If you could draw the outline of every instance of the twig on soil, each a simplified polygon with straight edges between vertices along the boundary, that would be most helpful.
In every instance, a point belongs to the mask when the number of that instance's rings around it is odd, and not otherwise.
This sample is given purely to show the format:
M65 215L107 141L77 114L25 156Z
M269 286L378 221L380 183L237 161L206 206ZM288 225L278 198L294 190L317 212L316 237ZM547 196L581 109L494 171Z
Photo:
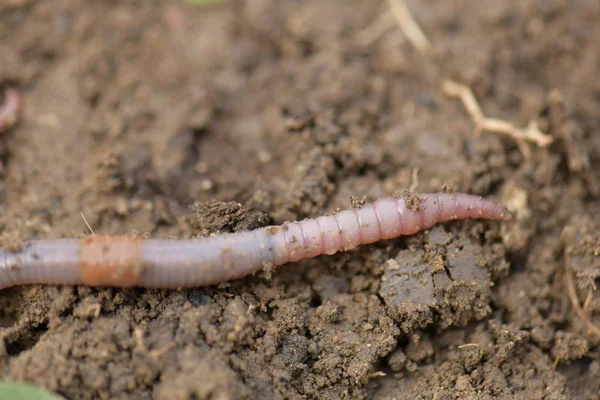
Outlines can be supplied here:
M93 230L87 220L82 212L80 214L82 218L87 226L93 237L95 234Z
M419 179L418 175L420 171L421 170L417 167L415 167L412 172L412 182L409 188L410 193L411 192L415 192L419 184Z
M21 100L20 95L17 89L11 87L7 87L4 91L4 101L2 105L0 105L0 133L2 133L10 128L15 125L18 119L19 114L21 107Z
M531 153L525 142L530 142L534 143L539 147L545 148L553 142L553 137L540 131L536 121L531 121L525 129L521 129L506 121L498 119L485 117L473 93L469 87L451 80L447 80L442 83L442 89L445 94L451 97L460 99L472 120L476 126L476 135L480 135L484 131L507 135L515 139L521 151L526 158L530 157Z
M468 343L466 344L465 344L457 346L458 349L462 349L472 347L478 347L480 346L476 343Z
M382 14L373 22L368 25L365 29L358 33L356 40L360 45L364 46L368 46L372 44L380 38L387 31L397 25L395 21L390 13L386 11Z
M357 40L361 45L368 46L374 42L395 25L399 26L409 42L421 53L425 53L429 50L431 46L429 41L414 18L410 10L404 0L388 0L390 11L386 11L381 15L358 35Z
M416 203L403 197L392 197L326 216L253 230L187 240L144 239L137 237L92 236L81 239L40 240L28 243L13 251L0 251L0 288L24 284L82 284L90 286L165 288L195 287L218 284L260 272L270 271L277 266L325 254L333 254L384 239L390 239L403 235L411 235L440 223L460 219L508 220L511 216L506 209L478 196L461 193L432 193L412 197Z
M430 49L431 45L429 41L414 18L410 10L404 0L387 0L392 14L397 21L400 28L414 47L418 49L421 53L425 53Z
M574 280L573 273L568 267L565 270L566 286L567 284L568 295L574 311L586 326L589 332L597 336L600 336L600 329L594 325L589 317L581 306L577 295Z

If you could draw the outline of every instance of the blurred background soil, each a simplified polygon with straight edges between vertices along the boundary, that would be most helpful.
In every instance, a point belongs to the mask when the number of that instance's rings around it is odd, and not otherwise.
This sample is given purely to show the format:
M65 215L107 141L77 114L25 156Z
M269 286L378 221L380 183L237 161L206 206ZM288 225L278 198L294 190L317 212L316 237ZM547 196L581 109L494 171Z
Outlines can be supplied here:
M510 223L452 222L416 235L362 247L350 252L286 265L269 276L260 275L222 285L188 290L155 290L36 286L11 288L0 291L0 378L37 383L71 399L542 399L597 399L600 387L600 297L595 285L600 272L600 181L597 171L600 159L600 3L595 0L495 0L406 1L431 43L429 52L418 51L402 32L384 0L232 0L216 6L194 6L178 1L5 0L0 8L0 85L19 87L25 103L18 125L0 136L0 245L9 246L19 240L90 235L81 213L96 233L183 238L243 230L310 217L350 206L350 197L373 200L410 187L419 192L451 189L483 195L509 206L516 216ZM476 134L476 127L460 102L443 94L440 84L450 78L471 87L485 114L522 126L533 120L555 140L545 149L529 143L527 157L513 138L492 133Z

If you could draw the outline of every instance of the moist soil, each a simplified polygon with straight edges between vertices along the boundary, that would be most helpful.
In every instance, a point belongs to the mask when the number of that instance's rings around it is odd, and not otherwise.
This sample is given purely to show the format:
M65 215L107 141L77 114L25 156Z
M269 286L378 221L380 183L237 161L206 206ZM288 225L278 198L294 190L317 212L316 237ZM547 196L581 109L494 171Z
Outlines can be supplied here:
M177 1L104 2L8 0L0 8L0 86L18 86L26 103L17 125L0 136L0 246L11 247L25 239L90 236L82 214L96 234L128 234L159 238L188 238L250 229L319 215L409 189L418 192L452 190L483 195L508 206L515 216L510 222L454 221L417 234L288 265L271 272L216 286L182 290L147 290L35 285L0 290L0 378L36 383L71 399L598 399L600 384L600 292L595 288L600 274L600 179L596 172L600 163L600 4L597 0L457 1L407 1L413 14L431 41L431 50L421 53L406 39L383 0L233 0L220 5L193 6ZM527 143L528 153L510 136L478 131L461 103L443 94L441 83L450 78L471 87L485 114L525 127L532 119L555 140L546 149Z

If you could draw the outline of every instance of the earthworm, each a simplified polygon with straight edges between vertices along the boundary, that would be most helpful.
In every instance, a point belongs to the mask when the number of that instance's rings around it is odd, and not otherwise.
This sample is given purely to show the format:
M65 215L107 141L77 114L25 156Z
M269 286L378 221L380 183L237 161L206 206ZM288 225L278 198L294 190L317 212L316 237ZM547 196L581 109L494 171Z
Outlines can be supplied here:
M4 91L4 103L0 107L0 133L1 133L13 126L16 123L19 111L20 111L21 103L20 95L17 89L8 87Z
M329 255L384 239L413 234L439 223L459 219L508 220L511 214L504 208L478 196L459 193L433 193L418 196L416 202L397 197L383 199L331 215L252 230L197 239L145 239L121 236L92 236L81 239L51 239L31 241L12 251L0 252L0 288L26 284L52 284L124 287L162 288L194 287L217 284L239 278L284 264L325 254Z

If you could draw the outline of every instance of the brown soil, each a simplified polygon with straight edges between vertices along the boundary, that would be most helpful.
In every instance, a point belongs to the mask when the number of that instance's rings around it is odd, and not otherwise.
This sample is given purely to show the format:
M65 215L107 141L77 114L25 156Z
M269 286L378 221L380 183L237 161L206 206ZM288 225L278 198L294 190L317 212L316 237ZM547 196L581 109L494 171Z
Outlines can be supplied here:
M55 1L7 0L0 9L0 85L18 85L26 102L19 124L0 137L0 246L12 246L19 240L88 235L82 212L96 233L186 237L241 230L313 216L351 206L365 196L373 200L413 186L413 169L419 168L417 193L447 188L484 195L510 206L516 217L508 223L454 222L419 234L282 267L269 276L257 276L223 285L191 290L128 290L40 286L11 288L0 291L0 377L35 382L72 399L339 399L493 399L592 399L600 389L600 289L595 284L600 276L600 177L596 172L600 164L600 3L596 0L459 1L407 2L434 46L429 54L418 53L392 23L382 36L365 43L365 30L387 10L385 0L254 0L209 7L190 7L178 1ZM444 79L454 79L472 87L486 114L523 126L533 119L556 140L546 150L530 145L531 157L525 158L513 139L490 133L474 136L474 125L459 101L444 96L439 87Z

